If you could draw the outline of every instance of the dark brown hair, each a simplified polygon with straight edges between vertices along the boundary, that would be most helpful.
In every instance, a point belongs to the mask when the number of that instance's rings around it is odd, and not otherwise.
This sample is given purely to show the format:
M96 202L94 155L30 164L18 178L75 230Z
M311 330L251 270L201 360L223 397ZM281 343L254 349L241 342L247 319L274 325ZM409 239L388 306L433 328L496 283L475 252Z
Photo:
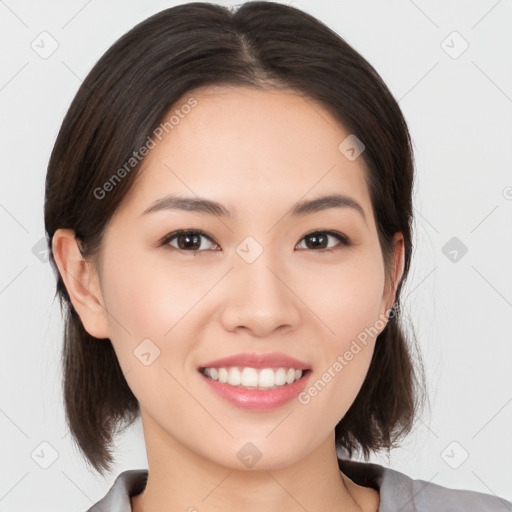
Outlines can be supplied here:
M398 439L410 431L424 389L423 376L412 363L410 336L407 340L400 323L399 297L402 285L408 273L412 251L412 193L414 169L412 147L406 123L395 99L372 66L339 36L320 21L298 9L273 2L257 1L243 4L236 10L200 1L173 7L148 18L120 38L99 60L83 82L64 119L48 164L44 215L51 264L56 273L59 298L66 315L62 358L65 411L70 432L91 465L101 473L111 468L113 438L139 416L139 404L127 384L110 341L97 339L88 334L72 305L52 253L52 237L58 228L69 228L75 232L85 258L97 256L106 225L134 183L140 165L136 165L101 198L95 193L144 145L172 106L196 88L212 85L287 88L324 105L342 125L364 143L363 160L387 276L390 280L393 235L401 231L405 242L405 270L396 295L394 312L377 341L368 373L357 398L335 429L336 443L350 455L359 449L367 460L370 452L395 446Z

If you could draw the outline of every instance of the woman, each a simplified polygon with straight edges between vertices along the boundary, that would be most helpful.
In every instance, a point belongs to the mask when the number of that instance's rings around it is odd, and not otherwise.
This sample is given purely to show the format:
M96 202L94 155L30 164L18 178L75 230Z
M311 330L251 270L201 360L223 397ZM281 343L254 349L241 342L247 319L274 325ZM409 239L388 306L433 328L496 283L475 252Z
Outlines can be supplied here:
M413 160L409 133L398 105L374 69L342 39L317 20L295 8L270 2L251 2L235 10L205 3L184 4L161 12L136 26L109 49L85 80L65 117L50 160L46 185L45 224L60 297L66 309L64 356L64 397L69 429L89 462L99 473L111 468L113 437L141 415L149 469L122 472L106 496L89 510L146 512L156 510L379 510L501 510L509 503L493 496L427 484L378 465L348 460L358 450L367 458L371 452L392 448L411 429L424 389L420 370L414 370L409 345L400 323L400 292L411 263Z

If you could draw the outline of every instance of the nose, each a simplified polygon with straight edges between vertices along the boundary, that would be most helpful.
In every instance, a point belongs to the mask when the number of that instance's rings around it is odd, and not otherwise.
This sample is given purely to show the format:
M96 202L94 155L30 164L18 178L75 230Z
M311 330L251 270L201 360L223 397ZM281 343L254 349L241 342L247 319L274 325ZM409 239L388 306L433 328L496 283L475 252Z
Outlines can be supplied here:
M228 276L223 299L224 306L221 317L224 328L229 331L246 330L255 337L266 337L278 331L296 330L300 321L300 300L293 292L293 279L289 273L279 268L274 259L264 251L255 262L249 263L240 258L235 262L235 266Z

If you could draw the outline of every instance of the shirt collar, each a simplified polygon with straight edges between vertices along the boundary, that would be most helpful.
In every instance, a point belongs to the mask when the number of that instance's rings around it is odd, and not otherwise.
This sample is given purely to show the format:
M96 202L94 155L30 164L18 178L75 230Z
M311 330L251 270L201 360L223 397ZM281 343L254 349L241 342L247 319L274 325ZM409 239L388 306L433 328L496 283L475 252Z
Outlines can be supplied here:
M368 463L338 458L338 464L341 471L356 484L366 487L371 487L379 492L380 500L378 512L390 512L396 510L397 504L401 505L400 512L412 512L416 510L414 505L413 480L398 472L374 463ZM127 470L119 474L107 494L98 502L86 512L132 512L130 498L142 492L146 486L148 477L148 469L138 469L136 470Z

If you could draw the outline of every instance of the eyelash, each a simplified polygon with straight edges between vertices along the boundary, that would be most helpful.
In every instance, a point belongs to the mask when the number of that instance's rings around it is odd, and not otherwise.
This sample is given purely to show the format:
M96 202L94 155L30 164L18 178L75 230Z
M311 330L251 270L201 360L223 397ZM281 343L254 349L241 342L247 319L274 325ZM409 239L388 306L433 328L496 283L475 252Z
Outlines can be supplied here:
M201 236L207 239L214 244L218 245L211 236L202 231L194 230L178 230L166 235L158 244L158 246L165 246L170 249L179 251L193 253L195 255L206 250L186 250L171 246L170 242L179 236L184 234ZM351 246L352 244L350 240L344 235L335 231L327 230L322 231L320 230L311 232L303 236L299 242L299 244L305 239L314 235L322 234L334 237L341 243L333 248L313 249L309 251L320 253L331 253L341 248ZM304 251L309 249L300 249Z

